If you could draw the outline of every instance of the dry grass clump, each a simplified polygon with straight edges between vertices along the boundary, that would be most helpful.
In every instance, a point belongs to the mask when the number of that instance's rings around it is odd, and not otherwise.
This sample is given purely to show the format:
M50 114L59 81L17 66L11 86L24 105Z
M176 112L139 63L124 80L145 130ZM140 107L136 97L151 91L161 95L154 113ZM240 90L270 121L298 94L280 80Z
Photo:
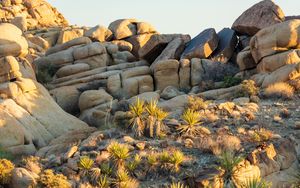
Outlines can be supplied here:
M259 129L254 131L251 135L252 140L256 142L265 142L270 140L271 138L272 140L273 135L272 131L262 128Z
M53 170L48 169L43 172L40 177L39 182L41 186L41 187L50 188L71 188L71 184L67 181L67 179L64 175L60 174L54 174Z
M199 97L193 96L189 96L188 99L188 108L194 111L197 111L207 109L207 108L211 102L210 101L206 101L203 99Z
M294 87L293 87L287 83L282 82L278 82L278 83L273 84L269 86L265 89L264 94L267 97L274 98L278 98L291 99L294 95L294 91L295 91Z
M256 86L255 82L252 80L244 80L241 85L242 85L242 95L247 97L254 96L258 94L259 90Z
M5 185L10 183L12 175L12 171L14 168L15 167L13 163L10 161L6 159L0 159L0 185Z

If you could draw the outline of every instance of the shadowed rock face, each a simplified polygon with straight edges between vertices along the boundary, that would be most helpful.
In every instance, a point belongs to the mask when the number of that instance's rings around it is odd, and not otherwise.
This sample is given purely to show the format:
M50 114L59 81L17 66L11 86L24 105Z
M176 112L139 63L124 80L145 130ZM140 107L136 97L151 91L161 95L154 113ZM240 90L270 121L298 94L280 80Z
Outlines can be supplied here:
M280 7L276 5L273 1L269 0L264 0L254 5L247 10L233 23L232 28L240 34L244 34L252 36L252 35L256 34L259 30L277 23L281 23L285 18L284 14Z
M202 32L194 38L187 44L185 49L181 57L183 59L202 58L206 58L210 56L217 47L218 45L219 40L217 35L215 31L215 29L211 28L209 29L207 29Z

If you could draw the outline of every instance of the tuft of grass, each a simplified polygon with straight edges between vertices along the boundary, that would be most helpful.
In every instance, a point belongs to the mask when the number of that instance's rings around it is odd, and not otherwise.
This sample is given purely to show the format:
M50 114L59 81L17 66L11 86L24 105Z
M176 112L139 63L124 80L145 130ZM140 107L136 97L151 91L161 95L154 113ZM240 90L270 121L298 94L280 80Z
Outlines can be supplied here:
M180 150L177 150L173 152L170 158L170 161L174 168L175 173L176 172L179 172L180 168L180 166L184 160L185 156L184 155Z
M251 136L252 140L256 142L264 142L268 141L272 138L273 134L272 132L266 129L262 128L259 129L254 131L254 132Z
M41 187L50 188L71 188L71 184L67 181L67 179L64 175L60 174L54 174L53 170L48 169L43 172L40 177L39 182L41 186Z
M121 144L117 142L113 141L108 147L107 149L110 154L111 158L114 160L115 164L118 168L123 168L125 164L125 160L128 159L129 155L129 149L127 145L125 144Z
M293 87L287 83L283 82L278 82L280 83L276 83L269 86L265 89L264 94L266 97L275 98L291 99L294 95L294 91L295 91L294 87Z
M110 162L104 162L106 163L102 163L100 166L101 172L102 174L110 176L111 175L113 170L109 163Z
M89 171L90 171L94 164L94 161L90 158L87 156L83 156L85 157L81 157L78 163L78 167L82 170L83 174L83 175L87 175Z
M134 179L130 177L127 171L123 169L119 169L116 174L116 177L113 182L114 186L120 188L137 188L138 186L138 182Z
M158 155L156 153L152 153L148 155L147 156L147 163L149 164L150 168L150 169L154 169L155 167L158 163Z
M236 172L236 168L235 168L238 164L244 160L244 157L243 157L239 155L234 154L234 153L229 151L225 151L220 155L218 159L219 167L220 169L224 170L224 174L223 177L222 177L225 182L229 182L230 180L234 179L235 176L237 176Z
M10 183L12 175L12 171L15 167L13 163L9 160L5 159L0 159L0 185L6 185Z
M193 96L189 96L188 99L188 108L194 111L196 111L203 110L207 108L211 102L210 101L206 101L203 99L199 97Z
M184 124L179 126L177 129L178 132L179 130L179 133L185 135L194 136L200 133L201 132L201 128L199 125L201 124L200 119L201 121L201 115L197 112L190 109L187 109L184 113L181 118L184 122Z
M189 188L182 183L180 182L175 183L174 182L168 187L171 188Z
M136 154L134 157L134 159L129 161L128 163L127 161L126 167L130 173L133 173L141 162L142 159L141 159L140 155Z
M110 182L108 178L107 179L107 175L103 175L105 176L100 176L97 182L97 186L100 188L109 188L111 183Z
M243 188L270 188L272 184L266 181L259 178L251 178L253 179L248 180L244 183L242 185Z
M135 136L140 137L143 135L144 130L145 126L144 125L143 118L145 102L141 100L140 100L137 96L136 101L133 105L130 105L130 113L132 116L132 118L130 120L130 125L135 135Z
M248 97L252 96L256 96L257 95L259 90L256 85L254 81L252 80L244 80L242 83L242 96Z
M240 78L231 76L225 76L224 79L222 86L222 87L226 87L225 88L234 86L240 84L242 80Z
M94 182L98 182L99 179L101 175L101 169L99 168L91 168L89 171L91 181Z

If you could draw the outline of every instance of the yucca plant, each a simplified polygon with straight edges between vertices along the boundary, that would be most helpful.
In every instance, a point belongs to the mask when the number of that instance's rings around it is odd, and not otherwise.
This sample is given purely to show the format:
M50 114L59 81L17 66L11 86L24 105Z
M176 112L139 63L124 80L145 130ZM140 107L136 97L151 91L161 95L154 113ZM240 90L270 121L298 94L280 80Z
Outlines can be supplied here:
M141 159L140 155L136 154L133 159L127 162L126 167L130 173L134 173L134 172L138 166L141 162L142 159Z
M114 186L118 188L134 188L138 187L138 184L136 180L130 177L127 171L123 169L119 169L116 174L116 177L113 182Z
M132 116L132 118L130 120L130 125L135 135L135 136L140 137L143 135L145 127L143 118L144 112L144 101L140 100L137 96L136 101L133 105L130 105L130 112Z
M78 163L78 166L81 171L82 171L83 175L87 175L89 171L93 166L94 165L94 161L90 158L88 156L85 156L81 157Z
M105 162L100 165L101 173L105 175L110 176L111 175L113 170L109 162Z
M218 161L219 165L219 169L220 169L224 170L224 174L223 177L222 177L226 185L230 180L234 180L235 176L237 176L236 171L237 173L237 168L235 168L240 162L244 160L244 159L241 155L237 155L230 151L224 151L219 157Z
M185 123L181 125L176 129L178 130L180 134L185 135L194 136L200 133L201 131L201 127L198 126L202 123L200 122L201 118L201 115L197 112L190 109L187 109L183 114L181 118L184 122Z
M100 188L109 188L110 186L110 182L108 178L107 179L107 175L103 175L105 176L100 176L97 182L97 186Z
M182 183L180 182L175 183L174 182L168 187L171 188L189 188Z
M170 158L170 161L173 166L174 171L177 172L180 170L180 166L184 160L184 154L179 150L177 150L173 152Z
M99 179L101 175L101 169L99 168L91 168L89 171L91 181L94 182L98 182Z
M154 170L156 165L157 165L158 161L158 154L156 153L152 153L148 155L147 158L147 162L149 166L149 170Z
M168 116L168 113L164 111L157 106L157 101L153 100L151 100L149 104L146 106L146 110L149 116L147 118L146 131L147 129L147 135L152 138L155 137L159 137L161 133L161 129L162 131L164 128L163 120Z
M168 151L164 151L160 153L159 156L160 165L161 169L168 169L166 170L170 169L171 161L171 156L169 152Z
M112 142L108 147L107 149L110 154L111 158L114 160L116 167L120 168L124 168L125 162L126 158L127 160L129 156L129 149L127 145L125 144L121 144L117 142Z
M243 188L269 188L271 187L271 183L268 182L257 177L256 178L252 178L248 180L244 183L242 185Z

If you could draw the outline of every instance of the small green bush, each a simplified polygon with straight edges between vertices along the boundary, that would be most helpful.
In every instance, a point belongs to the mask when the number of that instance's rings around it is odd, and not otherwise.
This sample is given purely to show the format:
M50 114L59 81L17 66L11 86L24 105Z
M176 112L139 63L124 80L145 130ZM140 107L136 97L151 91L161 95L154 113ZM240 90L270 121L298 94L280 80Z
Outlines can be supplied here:
M240 78L229 76L225 76L224 79L222 86L222 87L226 87L225 88L234 86L240 84L242 80Z

